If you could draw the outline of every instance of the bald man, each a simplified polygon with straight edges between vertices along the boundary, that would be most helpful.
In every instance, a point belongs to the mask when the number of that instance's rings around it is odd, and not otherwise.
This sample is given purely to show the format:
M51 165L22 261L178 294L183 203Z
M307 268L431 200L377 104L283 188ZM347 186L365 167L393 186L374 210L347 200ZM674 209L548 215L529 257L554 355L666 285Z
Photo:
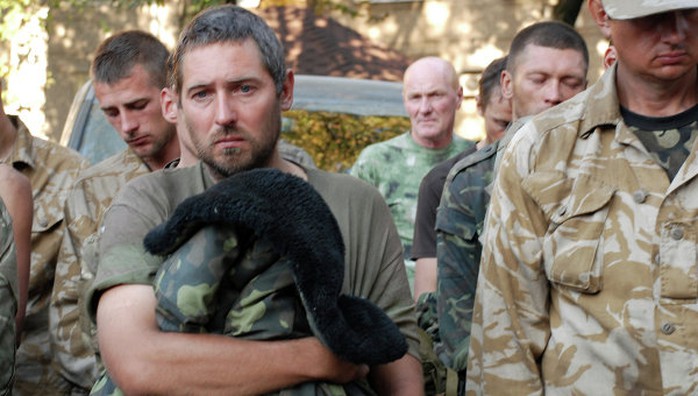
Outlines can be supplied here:
M453 131L456 111L460 108L463 96L454 67L447 61L434 57L426 57L416 61L407 68L404 75L403 101L411 122L411 130L394 138L368 146L362 151L351 170L351 174L377 187L390 207L395 222L404 248L404 255L411 287L414 279L414 262L409 260L411 251L419 185L425 174L435 165L470 147L473 143L454 135Z

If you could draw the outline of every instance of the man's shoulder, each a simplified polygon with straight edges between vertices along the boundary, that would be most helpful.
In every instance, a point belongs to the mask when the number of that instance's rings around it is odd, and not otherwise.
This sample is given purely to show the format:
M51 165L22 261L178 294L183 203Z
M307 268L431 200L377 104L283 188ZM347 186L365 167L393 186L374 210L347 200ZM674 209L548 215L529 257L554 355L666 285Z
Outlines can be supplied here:
M194 186L203 183L203 167L201 163L197 163L197 165L182 167L167 168L147 173L130 181L127 185L133 189L148 189L152 187L172 188L173 187L184 187L187 189L199 189ZM186 188L189 184L192 187Z
M68 199L67 209L72 209L73 205L79 202L88 202L92 205L96 205L100 203L109 204L117 193L130 181L142 175L148 174L149 170L142 161L140 161L136 155L127 149L108 158L95 165L88 168L80 173L77 181L72 189Z
M458 178L465 173L472 173L481 174L493 168L494 162L499 144L499 140L489 145L466 156L454 164L449 173L448 179L452 181Z
M32 135L31 134L32 150L34 153L35 160L40 160L44 163L52 166L57 165L67 168L79 168L83 169L89 167L89 162L77 152L72 149L51 141Z
M367 192L377 192L376 188L363 180L345 173L335 173L317 169L307 169L309 177L309 181L315 188L329 188L353 195L355 194L360 195Z
M456 155L435 165L423 178L422 183L426 185L440 185L442 186L451 170L455 165L465 158L471 155L476 151L476 147L474 145L467 147L467 148Z
M119 192L118 198L114 202L122 205L137 206L142 204L141 200L148 202L168 202L174 205L191 196L202 192L206 189L201 166L199 165L185 167L167 168L147 173L134 178L127 182Z
M377 142L369 145L364 148L361 153L361 156L371 156L381 154L387 151L398 151L409 147L409 132L406 132L383 141Z
M451 145L453 149L453 150L462 151L472 147L476 147L476 142L472 140L466 139L454 133Z
M128 149L124 150L107 158L100 162L86 169L79 174L80 180L101 179L116 178L129 179L136 175L144 174L149 172L148 168L140 159L137 155Z

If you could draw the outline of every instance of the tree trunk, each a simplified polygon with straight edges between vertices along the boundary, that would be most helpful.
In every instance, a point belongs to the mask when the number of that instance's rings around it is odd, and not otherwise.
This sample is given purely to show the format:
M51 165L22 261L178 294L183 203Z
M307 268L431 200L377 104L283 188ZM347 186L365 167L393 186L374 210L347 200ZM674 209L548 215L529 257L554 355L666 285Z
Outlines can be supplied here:
M559 0L559 3L554 7L553 12L553 19L564 22L572 26L574 26L577 18L581 10L583 0Z

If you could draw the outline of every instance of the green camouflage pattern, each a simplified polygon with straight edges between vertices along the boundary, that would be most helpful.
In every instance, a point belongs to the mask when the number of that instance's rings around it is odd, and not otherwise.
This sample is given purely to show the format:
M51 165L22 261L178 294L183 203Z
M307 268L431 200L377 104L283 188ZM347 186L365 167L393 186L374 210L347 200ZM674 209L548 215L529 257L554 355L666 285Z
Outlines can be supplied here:
M494 162L499 142L494 142L459 161L451 170L447 179L436 219L437 241L437 307L440 338L443 344L443 352L440 357L447 366L457 371L465 370L467 366L467 354L470 336L470 326L477 277L482 247L479 241L489 200L489 186L493 178Z
M253 340L274 340L299 338L313 335L300 297L293 278L292 262L279 256L267 239L256 239L251 232L233 227L212 225L202 228L163 262L155 277L154 286L157 299L156 316L159 328L165 331L195 333L213 333ZM328 383L307 383L275 393L281 395L321 395L334 396L375 394L365 380L341 386ZM91 394L106 395L120 394L110 379L100 380Z
M96 353L96 344L95 330L88 318L81 297L86 287L93 278L96 271L96 264L93 253L99 225L105 212L118 192L129 180L149 172L148 168L131 149L125 150L81 172L78 180L70 191L65 207L64 220L66 227L57 260L54 285L49 308L50 333L55 363L61 376L73 385L72 393L88 393L101 370L101 364Z
M473 318L467 377L468 394L614 394L685 395L698 393L698 206L698 147L694 137L688 158L672 181L621 117L615 82L615 66L587 91L535 117L518 132L505 152L493 190L486 226ZM692 136L698 134L694 122Z
M11 395L15 371L15 352L16 338L15 317L17 310L18 295L17 290L17 269L14 239L12 231L12 221L2 199L0 199L0 395Z
M437 164L459 153L475 143L454 135L452 143L444 149L429 149L415 143L410 133L405 133L388 140L370 145L363 149L349 173L376 187L384 198L389 207L403 245L405 262L408 266L408 277L412 285L414 275L414 262L410 260L417 206L419 186L424 176Z
M436 294L431 292L420 294L416 306L417 322L419 327L420 343L420 352L424 382L425 395L432 395L443 394L446 390L447 371L441 360L438 356L438 352L441 348L441 342L439 338L436 305Z
M65 228L63 220L63 211L68 192L77 179L78 173L90 164L74 151L54 143L33 136L17 117L10 117L18 131L13 151L7 161L30 180L34 204L31 244L30 274L26 314L22 332L22 340L16 356L16 377L14 395L59 394L67 391L68 385L58 374L52 366L52 354L49 337L48 324L48 308L54 281L54 275L58 253Z
M445 183L442 198L436 215L437 251L437 307L440 338L442 342L441 358L447 367L459 372L466 371L473 307L482 246L480 239L490 198L491 185L496 171L497 159L516 132L529 117L518 119L510 124L504 137L458 161L451 169Z

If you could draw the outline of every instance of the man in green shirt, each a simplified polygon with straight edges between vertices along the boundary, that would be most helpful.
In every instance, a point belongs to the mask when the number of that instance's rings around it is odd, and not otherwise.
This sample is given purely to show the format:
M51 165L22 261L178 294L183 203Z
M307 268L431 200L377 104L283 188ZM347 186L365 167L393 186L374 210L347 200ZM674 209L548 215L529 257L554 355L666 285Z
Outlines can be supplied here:
M414 263L411 259L411 252L417 208L417 199L421 180L435 165L458 154L474 144L454 134L455 115L461 104L463 95L456 71L450 63L442 59L434 57L427 57L418 60L409 66L405 72L403 85L403 101L411 122L411 130L392 139L368 146L360 154L351 170L351 174L378 188L389 206L403 244L405 261L411 285L414 279Z

